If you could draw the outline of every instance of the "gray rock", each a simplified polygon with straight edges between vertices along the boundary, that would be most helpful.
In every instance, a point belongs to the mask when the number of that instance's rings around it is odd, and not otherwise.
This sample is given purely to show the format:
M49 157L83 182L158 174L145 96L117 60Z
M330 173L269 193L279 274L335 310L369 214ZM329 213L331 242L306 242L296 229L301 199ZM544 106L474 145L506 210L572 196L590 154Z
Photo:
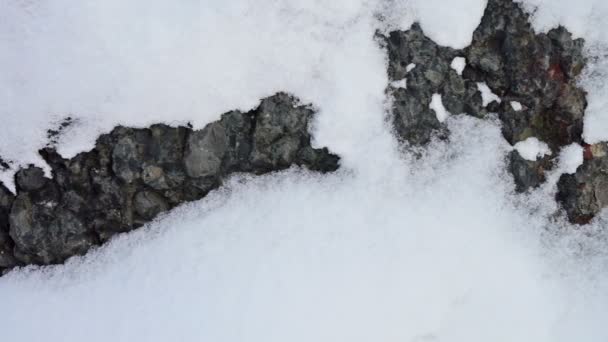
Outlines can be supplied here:
M577 170L575 174L565 174L560 177L558 184L558 192L556 196L557 200L561 203L567 214L569 219L572 223L583 224L587 223L603 209L608 207L608 143L601 143L594 145L587 145L585 148L585 159L583 163Z
M584 40L572 39L572 35L563 27L558 27L546 33L535 33L531 25L529 14L523 10L521 5L511 0L489 0L481 22L474 32L471 45L460 51L440 46L424 35L419 24L414 24L408 31L392 31L383 41L389 57L388 74L391 83L386 90L392 101L391 111L395 133L400 140L415 146L426 145L434 136L445 140L449 135L445 126L438 121L429 106L433 94L440 94L446 110L453 114L462 113L482 118L490 112L498 112L504 138L513 145L530 137L535 137L549 145L553 156L534 162L525 161L513 152L509 157L509 168L514 178L517 191L524 192L545 182L545 172L555 164L552 158L558 155L561 148L572 143L582 143L583 116L587 105L586 94L576 83L586 63L583 52ZM481 81L503 100L500 104L495 102L484 108L477 86ZM461 76L449 67L455 56L465 56L467 64ZM407 88L393 87L393 82L407 78ZM515 111L510 105L512 100L522 104L522 111ZM415 63L415 68L408 72L406 67Z
M279 94L262 101L259 107L247 113L233 111L222 115L221 120L211 123L201 130L193 131L189 128L158 125L140 129L121 127L99 137L93 150L82 153L71 159L65 159L49 146L39 152L52 169L53 179L46 179L41 169L32 167L18 171L16 178L18 193L16 197L0 185L0 271L18 265L59 263L74 255L83 254L93 246L103 243L116 234L133 230L183 202L198 200L221 185L224 178L235 172L253 172L259 175L298 164L323 173L338 169L339 158L325 149L311 148L308 124L314 112L309 107L297 105L297 99L285 94Z
M9 235L9 215L14 199L14 195L0 182L0 270L16 266L18 262L13 254L14 243Z
M148 190L138 192L135 196L134 201L134 206L137 213L145 220L151 220L161 213L169 210L169 206L166 200L162 196L155 192Z
M545 182L546 178L545 173L553 167L553 159L549 156L545 156L535 161L526 160L520 156L518 152L515 150L509 153L509 170L513 176L515 181L516 191L521 192L525 192L538 187Z
M484 108L476 84L484 81L495 94L507 99L498 109L503 125L503 135L512 145L533 136L545 141L555 153L563 146L575 142L582 143L582 118L587 104L584 91L575 84L585 64L582 39L573 40L571 34L561 26L546 33L536 34L529 23L529 15L522 9L521 5L510 0L490 0L480 24L474 33L471 45L461 51L439 46L425 36L418 24L414 24L408 31L392 31L385 41L389 57L388 75L391 81L407 78L407 89L389 89L389 94L394 98L393 113L395 129L400 138L414 145L425 145L434 133L443 129L443 125L432 118L433 111L427 108L433 93L440 94L447 110L454 114L464 113L483 118L491 108ZM457 75L449 66L455 56L466 56L467 65L462 76ZM517 101L526 105L526 111L521 113L508 109L509 101ZM407 74L406 67L412 62L417 67Z
M257 112L255 128L253 135L253 150L251 156L251 164L259 171L264 171L289 167L296 159L298 150L309 140L308 127L308 121L313 115L312 109L302 106L296 106L293 98L286 94L280 93L272 97L263 100Z
M140 178L143 164L144 162L145 149L152 144L146 133L136 130L125 129L125 131L122 135L116 142L112 150L112 169L115 175L126 183L131 183Z
M187 175L192 178L200 178L218 175L222 166L222 162L228 146L228 141L226 131L220 122L215 122L208 125L202 130L192 132L189 136L186 147L186 151L184 157L184 163Z
M223 114L220 122L225 129L228 147L225 155L224 168L226 172L246 172L251 170L249 159L252 149L253 123L254 113L244 113L237 111L233 111Z
M44 175L44 171L38 167L30 166L26 168L21 170L16 173L15 178L17 188L21 191L34 191L42 188L46 184L47 180Z
M446 110L454 114L467 113L481 117L488 113L482 105L482 100L477 88L476 82L464 78L457 74L451 67L452 60L456 57L463 56L463 52L440 46L424 35L419 24L415 24L407 31L397 31L391 32L385 41L389 58L388 74L392 83L407 78L407 88L388 86L388 92L392 99L393 126L400 140L414 146L420 146L428 144L433 136L443 139L447 138L448 134L446 126L437 119L435 111L429 107L433 94L440 94ZM407 71L407 67L412 64L416 65L414 69Z
M16 198L10 214L10 235L15 243L15 257L25 264L34 263L47 264L61 262L71 256L82 254L95 244L95 238L79 218L73 213L60 207L55 202L47 201L35 201L30 194L22 193Z

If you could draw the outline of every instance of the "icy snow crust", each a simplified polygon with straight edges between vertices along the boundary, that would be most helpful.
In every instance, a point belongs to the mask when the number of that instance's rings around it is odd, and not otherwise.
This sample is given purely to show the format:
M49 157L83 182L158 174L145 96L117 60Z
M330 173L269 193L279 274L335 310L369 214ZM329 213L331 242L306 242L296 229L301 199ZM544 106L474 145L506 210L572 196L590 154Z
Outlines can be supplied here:
M59 142L60 152L70 155L90 148L97 134L119 124L142 126L161 121L176 124L191 121L196 128L216 119L223 110L254 107L259 99L283 89L319 107L313 134L317 143L342 156L342 171L326 177L295 169L259 178L234 177L230 184L201 201L186 205L138 231L123 235L85 257L74 258L62 266L17 270L0 279L0 328L6 341L383 341L506 341L608 341L608 242L606 213L587 227L572 231L563 218L553 218L556 174L530 195L515 195L504 162L510 147L501 137L499 123L455 115L446 118L452 135L450 143L434 142L419 160L400 150L385 121L386 56L372 38L376 29L408 28L414 19L421 19L424 30L439 44L465 47L483 11L484 1L300 1L183 1L179 3L146 0L120 1L38 2L12 0L0 2L0 155L20 163L37 162L35 151L45 144L45 131L68 113L78 121ZM539 5L535 25L542 30L559 22L588 39L595 54L607 43L605 18L608 6L601 1L534 1L527 3ZM583 83L591 94L585 136L606 139L606 85L602 78L608 73L605 59L596 60ZM574 147L564 155L564 170L579 161L580 151Z

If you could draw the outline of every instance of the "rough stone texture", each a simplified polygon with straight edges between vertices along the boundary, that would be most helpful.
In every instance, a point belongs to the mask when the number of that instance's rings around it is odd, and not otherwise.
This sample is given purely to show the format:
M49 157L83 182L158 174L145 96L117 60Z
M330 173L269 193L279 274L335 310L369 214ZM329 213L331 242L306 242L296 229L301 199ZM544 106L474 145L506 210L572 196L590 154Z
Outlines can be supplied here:
M520 5L511 0L489 0L480 24L474 32L471 45L460 51L440 46L424 35L419 25L415 23L408 31L392 31L382 40L389 56L388 75L391 82L387 90L392 102L393 123L397 137L411 145L418 146L427 144L433 136L444 139L448 137L447 128L429 107L433 94L440 94L445 108L452 114L467 114L482 118L489 113L498 113L504 138L513 145L530 137L535 137L549 145L552 155L532 162L522 159L515 151L509 155L509 168L514 178L517 192L525 192L545 182L545 172L553 166L561 148L572 143L585 144L582 138L584 113L587 106L586 92L575 84L586 63L583 51L584 39L572 39L572 35L563 27L557 27L546 33L535 33L530 23L529 16ZM560 191L558 198L564 205L572 222L581 222L581 217L590 218L608 203L601 200L608 191L601 174L604 160L588 160L575 176L564 176L559 185ZM477 83L485 83L502 101L483 106L481 95L477 88ZM454 57L465 57L467 63L461 77L449 67ZM519 102L523 108L519 111L513 110L511 101ZM405 88L396 85L404 78L408 81ZM408 72L408 66L412 64L417 65ZM580 190L575 184L589 191Z
M13 254L13 250L14 244L9 235L9 215L14 199L14 195L0 183L0 272L4 269L16 266L18 263Z
M602 143L594 145L585 145L585 159L583 163L577 170L575 174L565 174L561 176L558 185L557 199L562 205L566 211L571 222L581 224L586 224L604 208L608 207L608 143Z
M20 265L60 263L71 256L86 253L91 247L101 244L117 233L131 231L183 202L199 199L220 185L225 177L234 172L266 173L298 165L320 172L329 172L338 169L339 158L325 149L312 149L308 125L314 113L311 108L297 104L297 100L288 94L280 93L263 100L258 108L246 113L234 111L222 115L221 119L199 130L161 125L140 129L121 127L99 137L93 150L82 153L71 159L64 159L51 146L39 151L52 169L53 179L46 178L42 170L33 166L20 170L16 174L17 196L12 194L0 184L0 270Z
M539 186L546 181L545 172L553 167L553 161L550 156L545 156L535 161L526 160L515 150L509 153L508 158L508 166L510 171L514 178L516 191L523 192Z
M576 78L581 72L585 64L582 39L573 40L571 34L561 26L546 33L535 34L529 22L529 16L519 5L510 0L490 0L480 24L474 33L471 45L463 50L456 50L438 45L425 36L418 24L414 24L409 31L392 31L385 40L389 58L388 74L391 82L407 78L407 89L388 87L393 100L394 125L399 136L411 144L418 145L426 144L435 132L445 129L428 107L434 93L441 94L445 109L454 114L466 114L483 117L489 112L498 112L503 125L503 135L512 145L533 136L547 143L554 151L573 142L581 143L583 115L587 104L584 91L576 86ZM476 83L486 83L492 91L502 99L501 103L494 102L484 107ZM454 57L465 57L467 62L462 77L449 67ZM516 111L511 108L510 101L517 101L523 105L523 111ZM410 63L417 66L409 72L405 70Z

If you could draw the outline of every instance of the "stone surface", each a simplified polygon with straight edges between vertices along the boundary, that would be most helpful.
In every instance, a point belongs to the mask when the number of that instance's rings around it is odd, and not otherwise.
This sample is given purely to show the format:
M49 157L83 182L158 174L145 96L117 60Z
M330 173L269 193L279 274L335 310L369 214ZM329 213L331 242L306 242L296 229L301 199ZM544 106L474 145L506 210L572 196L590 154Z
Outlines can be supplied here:
M325 149L311 148L308 126L314 112L309 106L299 105L297 99L287 94L281 93L262 100L258 108L246 113L235 111L229 112L200 130L162 125L154 125L148 128L117 127L111 132L99 137L93 150L79 154L71 159L65 159L50 146L39 151L52 170L52 179L46 178L41 168L31 166L16 172L17 196L12 195L5 187L0 185L0 270L20 265L60 263L72 256L86 253L92 247L102 243L118 233L133 230L183 202L199 199L222 184L222 180L234 172L266 173L298 165L322 172L331 172L338 168L339 158Z
M9 235L9 214L14 200L14 196L7 188L0 184L0 273L3 269L16 266L18 263L13 254L13 250L14 244Z
M561 176L558 185L557 199L562 205L566 211L571 222L581 224L586 224L603 209L608 207L608 143L601 143L594 145L587 145L585 148L585 159L583 163L574 174L565 174Z
M484 118L489 112L497 112L503 124L503 135L512 145L533 136L547 143L555 153L561 147L574 142L581 143L583 115L587 104L584 91L576 86L576 79L580 74L585 64L582 39L573 40L571 34L561 26L546 33L536 34L531 27L528 14L516 3L510 0L490 0L480 24L474 33L471 45L463 50L456 50L438 45L425 36L418 24L414 24L408 31L393 31L384 39L389 58L388 74L391 82L407 78L407 89L389 87L389 93L393 99L393 119L395 128L400 138L414 145L425 145L433 134L445 135L445 126L436 119L433 111L428 108L433 94L440 94L445 108L452 114L466 114ZM501 103L494 102L484 107L477 83L484 83L502 99ZM467 63L461 76L449 66L455 57L464 57ZM510 104L514 101L523 104L521 111L515 111ZM417 66L407 73L407 67L410 63Z
M550 156L545 156L534 161L524 159L516 150L509 152L508 159L508 168L514 178L516 191L523 192L539 187L546 179L545 173L553 167L553 161Z

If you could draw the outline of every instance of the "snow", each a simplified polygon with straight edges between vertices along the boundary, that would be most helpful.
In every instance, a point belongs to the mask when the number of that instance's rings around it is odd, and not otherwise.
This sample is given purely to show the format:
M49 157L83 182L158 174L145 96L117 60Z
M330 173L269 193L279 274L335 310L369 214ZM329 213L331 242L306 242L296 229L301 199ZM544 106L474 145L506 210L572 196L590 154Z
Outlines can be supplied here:
M478 82L477 85L479 91L480 91L482 98L482 103L485 108L488 104L489 104L495 101L499 103L501 103L501 99L495 94L490 89L485 82Z
M541 237L551 214L541 201L539 208L515 207L504 172L505 153L509 150L497 124L460 115L446 121L453 132L450 143L438 143L426 157L401 160L394 154L391 161L374 158L367 161L377 165L374 177L343 172L327 177L294 170L255 179L236 177L224 190L212 193L209 198L183 207L140 231L124 235L87 257L72 259L68 265L40 270L17 271L0 280L0 314L4 337L8 340L31 341L170 341L371 341L509 341L564 342L583 335L586 341L606 341L605 310L608 301L605 268L588 269L589 265L606 261L605 252L576 262L584 236L572 238L572 250L554 241L549 248Z
M406 72L409 72L413 70L416 66L416 64L412 63L411 63L407 65L406 68Z
M456 71L458 75L462 75L462 73L466 66L466 58L462 57L456 57L452 60L451 64L451 68Z
M547 144L541 141L534 137L530 137L525 140L519 142L514 145L514 149L517 150L521 157L525 159L530 161L534 161L543 156L551 154L551 151Z
M315 105L319 112L311 129L317 146L327 146L342 157L342 170L335 174L320 175L297 169L257 178L239 175L204 200L185 205L140 230L119 237L85 257L73 258L64 266L18 270L0 279L0 328L6 341L316 341L463 341L606 342L605 318L608 314L607 214L585 228L574 229L555 214L555 181L526 195L513 195L512 177L506 172L506 155L512 148L502 139L498 122L457 115L439 114L452 133L449 142L434 142L427 152L412 154L401 152L386 120L386 56L372 39L379 26L407 28L417 19L430 36L442 44L457 47L467 45L486 1L415 0L408 2L360 0L317 1L273 0L194 1L172 2L158 0L51 2L9 0L0 2L0 148L0 154L20 164L40 161L34 152L45 144L45 131L68 113L79 121L59 142L59 150L69 156L91 147L97 134L119 124L144 126L159 120L175 124L190 122L198 128L232 108L250 109L263 97L284 89ZM577 9L570 19L568 8L540 0L535 25L555 11L567 22L580 18L581 32L592 32ZM583 82L590 93L590 107L599 122L604 88L599 76L590 75ZM560 153L560 163L571 168L581 155L572 146ZM440 95L433 97L438 115L442 106ZM606 27L598 18L588 24ZM600 14L604 5L594 2Z
M464 48L470 44L472 39L472 34L479 22L485 8L486 0L463 0L457 1L435 0L412 0L411 3L412 10L415 14L415 19L419 20L426 35L439 44L445 46L449 46L458 49Z
M520 102L516 101L511 101L510 104L513 110L516 111L521 111L523 108L522 104Z
M574 143L567 146L563 147L560 152L559 159L559 166L560 170L564 173L572 174L575 173L578 167L583 164L584 158L584 150L578 143Z
M447 116L452 115L447 111L442 102L442 96L439 94L433 94L432 97L431 103L429 104L429 108L435 111L437 119L439 122L443 122L449 117Z
M405 77L404 79L396 81L391 82L391 86L394 88L407 88L407 80Z

